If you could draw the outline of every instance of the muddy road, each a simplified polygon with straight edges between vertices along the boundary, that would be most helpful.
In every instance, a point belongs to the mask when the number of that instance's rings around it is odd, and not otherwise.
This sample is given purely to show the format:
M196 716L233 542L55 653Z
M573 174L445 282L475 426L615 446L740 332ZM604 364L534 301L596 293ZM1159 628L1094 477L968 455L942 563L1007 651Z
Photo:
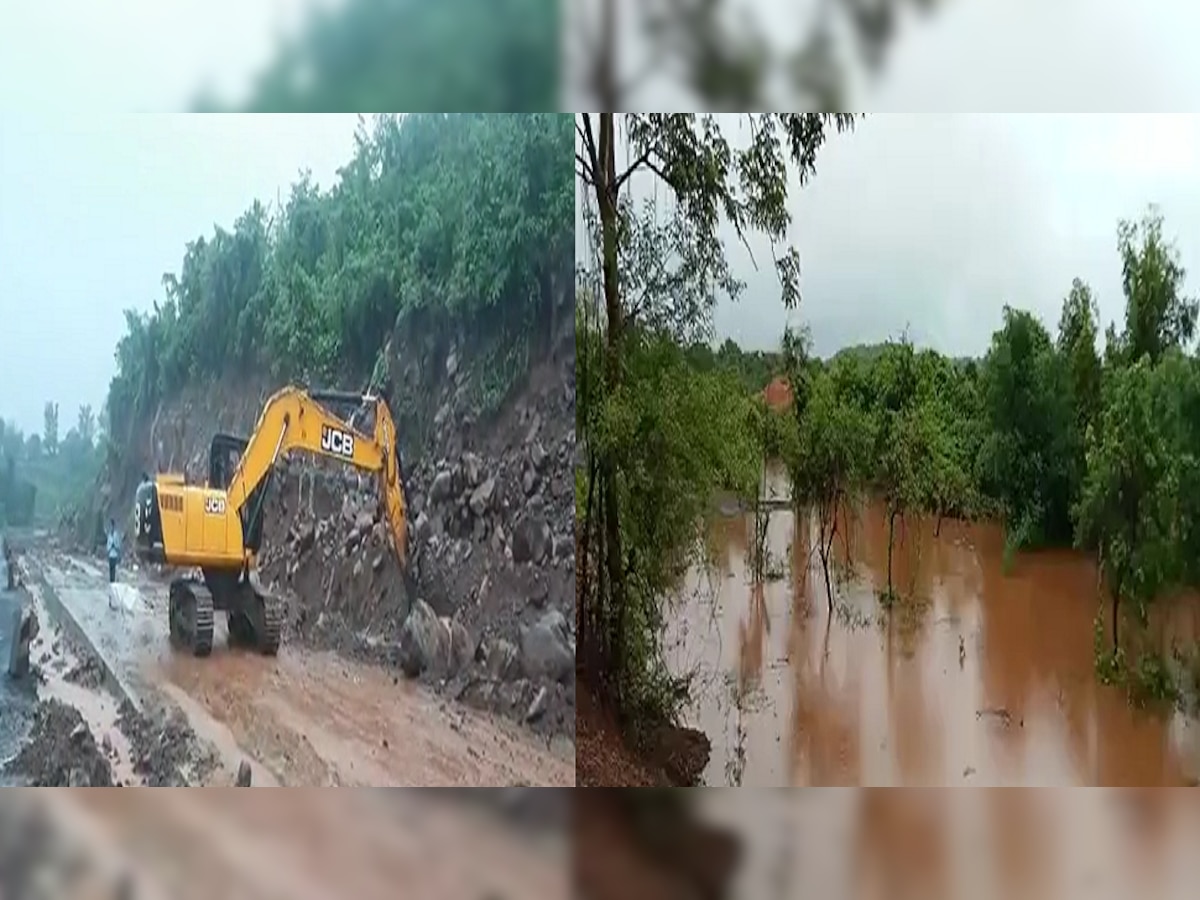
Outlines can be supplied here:
M391 671L285 643L276 659L229 649L220 616L212 656L201 660L171 650L167 633L166 584L147 574L122 569L116 591L110 592L106 573L96 561L68 555L43 545L31 547L23 560L31 590L41 604L56 601L71 613L120 686L138 705L181 713L201 744L214 755L216 764L202 776L202 784L231 785L242 760L250 761L255 785L305 786L574 785L574 757L564 747L551 747L508 723L457 706ZM111 729L112 711L84 695L66 699L81 709L99 739Z
M125 897L186 899L220 896L245 900L318 900L347 897L369 900L407 896L457 900L502 897L514 900L564 900L568 895L565 835L547 829L533 830L515 825L501 817L412 791L286 791L266 795L235 792L136 792L119 791L41 792L16 789L0 811L0 894L16 897Z
M714 747L704 778L708 785L895 785L1162 786L1195 784L1200 775L1200 724L1179 713L1134 710L1120 689L1101 686L1094 675L1093 622L1098 607L1095 567L1082 554L1056 552L1022 555L1004 575L1000 529L944 521L937 537L930 522L898 528L894 574L898 589L917 598L883 616L874 593L886 583L887 525L879 509L864 511L838 541L839 554L854 562L831 620L816 555L809 556L808 524L779 509L770 514L768 533L773 578L752 585L746 559L754 531L752 516L718 517L711 526L712 568L691 572L668 612L667 649L674 670L697 674L685 723L707 732ZM1192 605L1180 604L1175 621L1157 624L1185 643L1200 638L1200 612ZM781 474L771 484L781 493Z

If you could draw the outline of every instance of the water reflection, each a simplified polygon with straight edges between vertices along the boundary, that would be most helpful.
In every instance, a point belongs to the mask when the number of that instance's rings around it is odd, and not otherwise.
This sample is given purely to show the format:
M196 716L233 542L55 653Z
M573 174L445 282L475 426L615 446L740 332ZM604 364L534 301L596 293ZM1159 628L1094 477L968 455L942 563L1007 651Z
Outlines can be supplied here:
M926 789L868 790L751 791L703 791L699 803L706 819L737 834L744 842L737 882L729 897L850 897L860 900L937 900L969 896L975 900L1095 900L1099 898L1138 897L1180 900L1194 895L1200 867L1195 851L1200 835L1200 807L1187 791L1139 790L1068 791L1019 789L943 791Z
M1022 555L1006 575L1002 565L1003 540L998 528L949 521L897 521L892 580L907 599L889 615L882 615L877 595L887 582L887 520L879 508L867 508L841 522L836 546L835 611L830 617L819 560L811 548L815 524L783 510L770 514L768 539L775 577L755 585L747 559L755 530L751 516L716 519L708 535L714 566L690 572L668 615L666 643L674 670L697 672L688 721L711 736L714 751L705 777L711 785L1173 785L1193 783L1200 774L1200 725L1183 717L1133 710L1120 690L1098 685L1093 670L1092 623L1097 610L1096 570L1084 555L1060 551ZM1180 603L1169 627L1190 640L1199 635L1196 603Z

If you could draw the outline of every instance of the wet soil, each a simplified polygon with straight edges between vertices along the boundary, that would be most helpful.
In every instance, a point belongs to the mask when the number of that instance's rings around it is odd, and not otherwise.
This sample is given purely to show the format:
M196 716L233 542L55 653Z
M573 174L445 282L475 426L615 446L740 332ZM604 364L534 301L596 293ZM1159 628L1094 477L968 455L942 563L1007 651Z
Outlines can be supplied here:
M886 583L887 524L880 510L868 507L843 524L836 554L841 561L833 614L828 613L824 582L808 537L813 523L781 509L770 513L768 578L754 584L746 562L754 525L749 515L717 519L709 530L713 566L692 571L668 611L667 648L673 669L697 674L685 722L710 736L714 749L703 779L709 785L1186 785L1200 777L1200 725L1175 709L1134 708L1123 690L1099 684L1094 672L1093 621L1100 606L1095 566L1081 553L1051 552L1018 555L1009 573L1004 571L1002 534L995 526L907 521L897 529L893 580L905 599L886 613L876 597ZM1172 620L1156 624L1160 639L1194 641L1200 636L1200 608L1182 600L1172 608Z
M463 900L486 898L564 900L569 894L564 842L550 846L445 802L437 803L410 792L298 790L261 795L233 792L16 792L0 809L0 890L7 896L30 898L135 897L186 900L223 896L243 900L311 900L344 897L372 900L408 895Z
M612 713L604 707L591 690L586 688L580 695L576 763L577 783L584 787L698 787L711 754L711 743L706 735L697 729L677 726L660 726L633 743L623 732Z
M732 830L713 826L696 815L691 799L676 791L644 791L594 790L580 793L576 806L572 836L574 845L588 849L573 856L574 878L580 896L589 900L621 900L702 898L712 900L729 896L743 853L743 841Z
M178 709L162 706L154 708L153 713L138 709L127 700L121 703L117 725L129 740L134 771L140 775L145 786L156 787L179 787L206 783L219 764L217 754L201 742L183 714Z
M535 784L552 786L574 784L573 759L537 744L513 727L441 699L383 669L346 660L333 653L285 648L274 661L219 645L206 660L174 654L156 668L169 696L178 702L199 733L209 736L208 719L228 731L241 749L259 761L284 785L405 785L409 786Z
M37 598L32 604L42 628L31 645L31 674L26 686L36 698L29 728L19 750L5 770L20 783L35 786L127 786L131 785L180 786L205 783L216 766L213 752L200 742L184 717L175 709L161 704L139 709L112 694L100 660L61 627Z
M124 571L120 575L131 602L114 609L108 605L106 574L83 561L43 548L29 558L63 602L73 604L111 667L136 695L138 709L97 702L102 693L88 692L60 677L60 690L71 689L97 734L127 734L124 751L131 783L233 785L243 762L251 765L253 785L323 786L330 785L574 785L574 747L540 741L516 725L459 706L380 667L346 660L336 654L286 645L275 659L230 648L220 620L212 656L200 660L171 650L166 633L166 586L154 575ZM63 671L85 670L88 665L65 659L57 664Z
M28 740L7 766L8 774L19 776L32 787L113 787L112 768L79 711L55 698L40 703L36 711Z

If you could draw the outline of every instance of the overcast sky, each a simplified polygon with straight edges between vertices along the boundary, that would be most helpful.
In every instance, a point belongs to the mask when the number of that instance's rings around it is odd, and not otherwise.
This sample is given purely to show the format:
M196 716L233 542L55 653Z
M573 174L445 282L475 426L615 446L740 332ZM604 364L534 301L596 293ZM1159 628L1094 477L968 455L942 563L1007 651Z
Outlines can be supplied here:
M270 62L281 37L296 33L307 8L337 8L344 0L106 0L3 0L0 19L0 109L45 110L113 109L120 111L172 112L185 108L203 85L225 99L239 100L246 94L249 80Z
M205 79L232 90L270 56L272 27L293 21L301 0L179 2L52 0L11 0L0 12L0 367L0 414L39 429L44 400L59 400L65 429L80 402L100 407L112 370L123 307L147 308L161 295L161 275L178 269L186 241L232 221L255 197L271 199L307 165L324 185L351 150L354 117L233 119L56 115L53 110L178 106ZM1190 119L1005 117L937 118L877 115L822 151L814 184L794 197L797 241L804 261L802 317L811 324L821 353L849 342L880 340L909 325L913 337L953 353L982 351L1005 302L1032 307L1052 322L1075 274L1094 284L1105 320L1120 314L1115 223L1157 201L1200 284L1200 123ZM1200 94L1200 64L1191 45L1200 29L1200 4L1163 0L958 0L931 23L906 28L882 86L861 96L870 110L1187 108ZM752 285L740 306L718 310L717 330L753 346L774 346L785 323L772 273L755 273L735 246L729 251ZM753 0L786 25L792 0Z
M273 202L306 166L325 188L352 153L356 116L17 115L0 113L0 416L40 432L44 402L58 400L62 432L74 423L78 406L87 402L99 411L115 368L114 349L124 329L123 308L147 309L162 296L161 275L179 270L186 243L220 225L227 228L256 197Z
M820 152L815 179L790 197L795 220L792 237L802 256L802 304L789 321L810 326L817 352L824 356L848 344L882 341L907 331L914 341L956 356L983 353L1006 304L1033 310L1053 330L1074 276L1093 286L1103 323L1124 316L1115 233L1119 218L1140 218L1149 203L1157 203L1190 271L1189 291L1200 289L1200 116L887 114L867 115L852 133L834 136ZM744 248L730 240L726 253L748 287L738 303L719 302L715 317L717 340L730 336L745 347L776 348L788 319L765 241L751 240L758 271ZM735 116L724 121L729 134L737 134L741 121Z
M982 353L1006 303L1033 309L1053 327L1073 276L1093 284L1104 322L1123 314L1115 243L1118 218L1139 216L1151 201L1162 206L1168 233L1177 236L1192 290L1200 294L1200 121L1188 116L894 115L887 111L1056 110L1096 111L1188 109L1200 95L1200 63L1191 44L1200 27L1200 4L1163 0L948 0L945 11L926 21L907 21L884 76L856 94L870 115L853 134L836 137L820 153L815 180L803 192L793 190L794 234L803 261L801 319L811 326L818 352L827 354L848 343L883 340L908 328L913 339L952 353ZM728 252L750 287L738 305L722 304L715 315L718 338L731 336L746 346L776 347L785 322L773 271L754 271L744 250L732 243ZM792 0L751 0L746 5L769 11L773 35L787 41L803 21ZM635 97L642 108L688 108L688 97L659 79L649 79ZM625 59L625 68L637 72L638 59Z
M1078 275L1093 286L1104 323L1124 314L1115 234L1119 217L1139 217L1149 202L1160 204L1169 234L1176 235L1185 266L1195 273L1188 288L1200 285L1200 119L1189 117L1108 116L908 115L878 114L863 120L853 134L837 136L821 154L813 183L791 200L796 219L793 237L801 252L803 300L799 318L812 327L816 349L823 355L849 343L881 341L908 328L913 340L955 355L983 353L1005 303L1034 310L1053 330L1072 279ZM776 347L785 320L773 271L752 269L744 249L730 250L750 286L739 304L721 304L716 315L716 332L749 346Z

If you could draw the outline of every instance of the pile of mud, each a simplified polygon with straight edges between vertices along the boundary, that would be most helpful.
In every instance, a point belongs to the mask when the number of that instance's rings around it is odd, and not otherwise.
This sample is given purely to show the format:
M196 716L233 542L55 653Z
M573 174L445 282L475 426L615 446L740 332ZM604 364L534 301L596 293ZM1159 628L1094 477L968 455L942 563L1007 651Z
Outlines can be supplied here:
M143 780L145 787L179 787L202 783L219 764L212 749L203 748L183 713L176 708L157 710L152 714L142 713L126 699L118 711L118 727L129 740L132 748L134 770Z
M574 642L574 339L561 343L558 357L535 368L522 391L492 419L479 421L470 406L465 378L453 352L447 357L428 452L405 473L412 522L411 541L416 598L412 597L392 552L371 486L352 472L293 461L268 501L269 522L287 525L282 541L268 533L261 574L274 590L292 596L286 636L401 668L410 677L423 677L468 703L524 721L539 734L575 736Z
M65 787L113 787L112 769L108 760L79 711L55 698L40 702L35 712L29 738L7 767L8 773L19 777L32 786Z

